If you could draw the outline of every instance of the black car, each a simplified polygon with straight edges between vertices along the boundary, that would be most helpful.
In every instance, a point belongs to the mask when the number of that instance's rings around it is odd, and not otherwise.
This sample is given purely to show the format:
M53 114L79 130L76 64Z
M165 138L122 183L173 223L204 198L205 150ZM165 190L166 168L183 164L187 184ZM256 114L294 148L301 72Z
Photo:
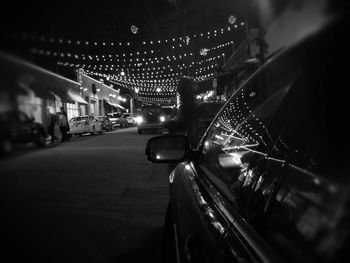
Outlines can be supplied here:
M136 115L137 129L138 133L141 134L148 132L159 132L164 128L164 124L167 120L167 116L164 111L159 107L146 107Z
M344 88L349 86L347 68L340 61L349 61L348 44L343 37L347 30L344 23L335 23L295 45L281 51L266 63L245 82L226 103L205 133L196 149L191 149L186 135L173 135L154 137L149 140L146 149L147 158L154 163L179 163L169 176L170 188L170 199L165 222L164 254L167 262L174 258L179 262L349 262L350 209L349 144L348 131L346 124L349 117L348 98L345 94Z
M8 155L12 152L13 144L20 143L24 143L33 142L36 146L41 147L45 146L46 142L46 133L44 127L40 123L34 122L34 118L29 118L25 113L18 111L13 112L6 112L0 113L0 151L1 155Z
M115 130L114 129L114 125L113 124L108 117L105 117L101 116L97 118L101 123L101 126L102 130L111 131Z

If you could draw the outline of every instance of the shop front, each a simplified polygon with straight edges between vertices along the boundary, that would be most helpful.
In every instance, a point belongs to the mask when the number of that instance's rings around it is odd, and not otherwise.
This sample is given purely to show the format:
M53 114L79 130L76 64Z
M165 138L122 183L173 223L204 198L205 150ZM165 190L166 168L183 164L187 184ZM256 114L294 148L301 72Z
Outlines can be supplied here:
M0 78L1 87L11 87L6 89L1 89L2 98L7 97L11 98L7 106L3 107L2 111L14 111L19 110L25 113L30 117L33 117L38 122L46 125L47 110L53 113L61 112L61 107L65 108L69 118L80 115L79 110L79 104L88 104L79 94L80 87L79 83L66 78L25 61L19 58L6 53L0 53L0 62L1 68L6 68L6 78Z

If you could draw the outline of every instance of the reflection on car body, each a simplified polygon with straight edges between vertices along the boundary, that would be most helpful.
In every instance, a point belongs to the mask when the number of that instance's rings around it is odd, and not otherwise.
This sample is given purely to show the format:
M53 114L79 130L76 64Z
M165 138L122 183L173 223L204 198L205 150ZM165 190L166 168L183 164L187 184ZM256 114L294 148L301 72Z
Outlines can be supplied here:
M165 222L164 250L167 257L178 256L180 262L328 262L349 261L349 213L350 183L348 175L349 147L347 131L343 124L348 115L347 100L340 92L332 91L329 87L340 87L347 79L346 68L331 71L329 65L337 65L342 48L338 49L340 43L344 48L347 44L340 40L344 32L336 24L294 46L280 52L256 72L241 86L220 111L205 133L196 149L192 150L186 135L172 135L151 139L146 148L146 154L153 163L173 161L175 155L179 163L170 174L170 200ZM165 140L182 145L183 152L176 151L168 156L161 147ZM157 153L162 153L161 161L156 158Z

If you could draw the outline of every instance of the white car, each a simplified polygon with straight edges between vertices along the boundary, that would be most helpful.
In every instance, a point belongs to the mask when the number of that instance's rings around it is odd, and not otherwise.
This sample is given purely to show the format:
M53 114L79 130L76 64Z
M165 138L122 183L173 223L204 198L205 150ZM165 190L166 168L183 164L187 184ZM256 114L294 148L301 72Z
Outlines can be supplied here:
M130 113L123 113L122 117L124 120L125 118L128 124L128 126L135 126L136 124L136 118Z
M114 113L107 113L108 118L109 118L113 125L113 127L117 127L124 128L128 126L127 120L123 118L122 117L122 113L116 112Z
M101 122L95 117L91 115L87 116L82 116L74 117L69 121L69 125L70 129L69 133L73 135L77 135L81 136L86 133L90 133L91 135L95 135L96 131L97 132L101 134L102 133Z

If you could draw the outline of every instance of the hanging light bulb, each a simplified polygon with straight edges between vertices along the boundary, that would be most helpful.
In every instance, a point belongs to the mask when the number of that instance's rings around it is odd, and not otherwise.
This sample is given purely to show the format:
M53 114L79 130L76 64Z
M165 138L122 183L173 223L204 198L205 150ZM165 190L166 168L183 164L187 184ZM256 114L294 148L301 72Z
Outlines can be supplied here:
M208 51L210 50L206 48L202 48L200 51L200 55L205 56L206 56Z
M138 30L138 28L134 25L132 25L130 29L132 30L130 31L134 34L137 34Z
M236 21L236 17L232 15L231 14L228 18L228 22L231 24L234 24Z

